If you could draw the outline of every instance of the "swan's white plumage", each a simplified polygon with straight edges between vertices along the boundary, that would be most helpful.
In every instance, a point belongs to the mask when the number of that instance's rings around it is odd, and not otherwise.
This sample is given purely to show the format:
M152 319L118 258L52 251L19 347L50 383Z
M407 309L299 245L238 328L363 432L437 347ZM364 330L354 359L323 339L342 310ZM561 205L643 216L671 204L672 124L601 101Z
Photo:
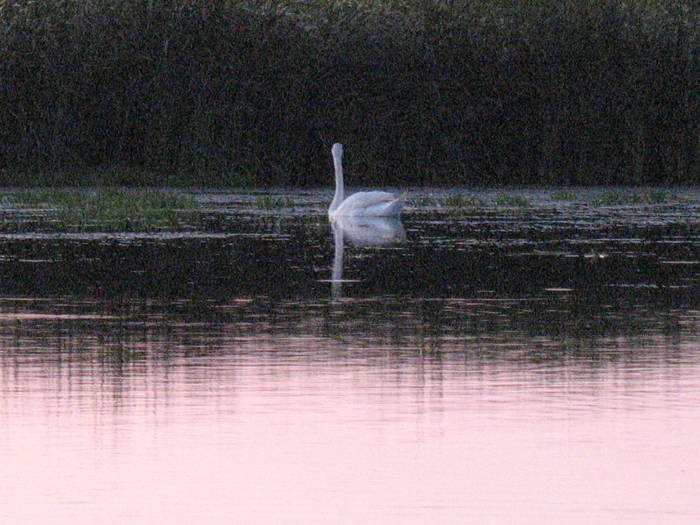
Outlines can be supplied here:
M399 216L404 203L404 195L398 197L391 193L379 191L358 192L344 200L344 189L342 163L342 145L335 143L332 148L332 154L334 162L336 185L334 198L328 211L330 218L345 216L366 217L370 216L379 217L392 217Z

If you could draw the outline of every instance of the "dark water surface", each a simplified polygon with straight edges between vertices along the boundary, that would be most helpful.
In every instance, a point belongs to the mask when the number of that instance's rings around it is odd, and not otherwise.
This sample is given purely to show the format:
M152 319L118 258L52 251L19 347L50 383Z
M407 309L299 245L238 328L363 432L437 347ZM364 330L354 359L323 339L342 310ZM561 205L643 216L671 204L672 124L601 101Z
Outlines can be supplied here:
M275 192L284 205L265 210L257 193L197 193L207 209L186 231L171 233L54 233L38 231L0 234L0 523L451 523L491 524L594 523L652 524L700 522L698 439L700 432L700 191L667 189L662 199L617 202L603 189L560 193L545 190L484 192L416 190L402 221L348 221L330 226L324 213L329 192ZM478 203L449 206L455 194ZM620 196L641 190L618 189Z

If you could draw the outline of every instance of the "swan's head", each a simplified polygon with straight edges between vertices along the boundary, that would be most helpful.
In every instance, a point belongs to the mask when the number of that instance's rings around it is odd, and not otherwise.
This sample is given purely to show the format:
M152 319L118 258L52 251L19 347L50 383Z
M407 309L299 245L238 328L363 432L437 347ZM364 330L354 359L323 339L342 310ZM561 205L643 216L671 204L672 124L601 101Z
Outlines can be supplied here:
M335 143L332 147L332 155L335 157L341 157L343 152L343 148L341 143Z

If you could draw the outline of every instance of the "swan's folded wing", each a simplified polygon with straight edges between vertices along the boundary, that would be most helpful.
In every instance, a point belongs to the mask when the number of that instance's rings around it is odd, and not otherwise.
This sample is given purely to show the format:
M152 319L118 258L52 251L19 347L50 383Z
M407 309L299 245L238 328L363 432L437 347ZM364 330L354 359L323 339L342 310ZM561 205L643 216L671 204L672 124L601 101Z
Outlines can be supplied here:
M403 204L403 200L401 197L397 198L394 194L380 191L371 191L367 192L359 192L348 197L334 213L334 215L343 216L388 216L398 214Z

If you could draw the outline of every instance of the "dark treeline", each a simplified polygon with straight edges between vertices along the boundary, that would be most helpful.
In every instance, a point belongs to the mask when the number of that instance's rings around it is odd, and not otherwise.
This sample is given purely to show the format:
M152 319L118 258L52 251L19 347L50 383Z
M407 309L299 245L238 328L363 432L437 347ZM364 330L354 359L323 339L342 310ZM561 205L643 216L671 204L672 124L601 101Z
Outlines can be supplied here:
M76 183L237 185L330 184L330 144L344 141L350 170L352 183L393 184L528 184L695 183L700 169L700 8L695 0L476 0L471 2L443 0L18 0L0 2L0 184Z

